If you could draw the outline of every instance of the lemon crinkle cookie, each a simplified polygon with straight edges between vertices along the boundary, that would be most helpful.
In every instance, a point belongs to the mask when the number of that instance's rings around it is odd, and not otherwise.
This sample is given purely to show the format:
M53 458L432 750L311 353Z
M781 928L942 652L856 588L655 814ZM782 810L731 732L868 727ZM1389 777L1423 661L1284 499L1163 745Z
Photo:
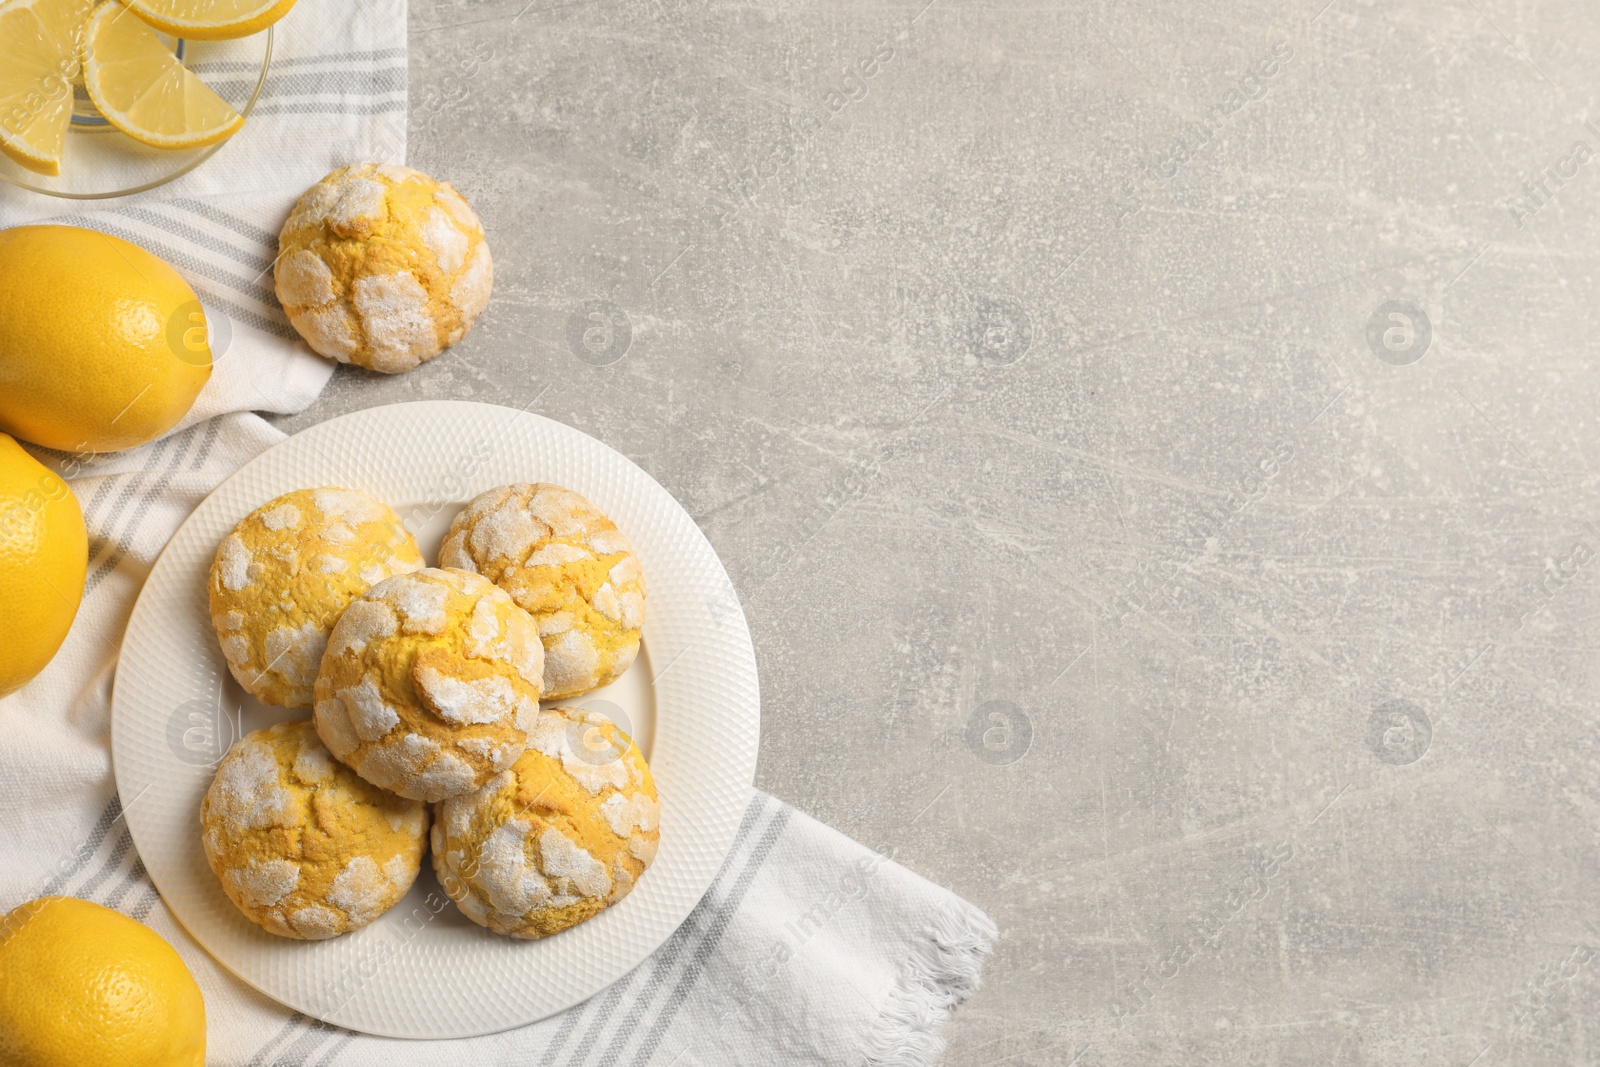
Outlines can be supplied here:
M379 583L348 608L333 630L316 684L315 723L331 752L374 785L429 802L470 792L513 763L525 746L527 733L537 719L544 656L533 620L503 591L484 578L464 571L430 568Z
M328 635L344 608L372 585L391 576L418 570L425 564L415 540L392 509L364 493L337 487L292 491L253 511L219 544L208 582L211 617L231 673L246 690L267 704L305 708L313 703L313 688Z
M523 756L477 791L437 805L432 833L433 864L441 885L465 916L497 933L527 939L551 935L584 921L627 896L656 856L659 839L659 806L654 782L639 748L605 716L573 707L542 711Z
M478 572L493 580L537 620L544 647L544 699L564 699L610 683L625 672L638 654L644 614L645 586L641 568L629 542L612 521L585 498L560 486L540 483L503 486L478 496L454 519L440 552L440 565Z
M385 373L408 371L460 341L487 305L493 285L493 262L478 216L454 188L406 167L363 163L332 172L302 197L282 229L275 277L277 293L291 322L310 346L324 356Z
M202 841L206 857L229 899L250 919L276 935L305 940L327 939L367 925L399 901L411 887L420 869L427 833L427 807L374 787L332 758L308 720L286 722L246 735L223 759L201 805Z

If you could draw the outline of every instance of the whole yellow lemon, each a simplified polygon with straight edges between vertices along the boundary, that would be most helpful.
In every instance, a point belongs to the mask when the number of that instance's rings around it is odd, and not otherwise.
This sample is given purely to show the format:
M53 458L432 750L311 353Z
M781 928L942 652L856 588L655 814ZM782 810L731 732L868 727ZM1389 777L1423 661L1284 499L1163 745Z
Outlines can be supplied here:
M84 586L87 561L87 538L83 516L75 496L64 481L21 448L13 438L0 433L0 697L20 688L47 665L65 638L75 616Z
M134 244L94 231L66 226L26 226L0 231L0 430L45 447L74 452L108 452L141 445L174 427L189 410L210 375L212 358L200 303L192 289L172 267Z
M131 1067L203 1067L205 1058L205 1013L201 991L177 952L149 927L97 904L74 898L46 897L23 904L0 920L0 1067L81 1067L90 1063Z

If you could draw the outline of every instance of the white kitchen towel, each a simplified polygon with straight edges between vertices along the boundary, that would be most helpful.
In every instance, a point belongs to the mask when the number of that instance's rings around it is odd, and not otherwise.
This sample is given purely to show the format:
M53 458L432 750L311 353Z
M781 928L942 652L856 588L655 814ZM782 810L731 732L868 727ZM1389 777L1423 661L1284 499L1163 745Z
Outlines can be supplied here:
M442 1067L485 1064L640 1065L932 1064L939 1053L938 1029L951 1009L973 990L996 931L982 912L893 862L886 848L869 850L763 794L754 794L730 856L709 892L680 930L641 967L587 1003L542 1023L490 1037L450 1042L407 1042L359 1036L292 1014L230 976L175 923L139 862L115 792L109 753L110 692L122 633L143 581L172 532L223 477L284 436L254 414L235 412L81 468L71 480L90 529L90 569L83 605L61 653L37 679L0 703L0 826L0 911L41 895L73 895L103 903L149 924L179 949L206 994L211 1063L233 1067ZM75 458L34 449L40 459L61 469Z
M185 274L204 306L217 362L214 375L180 429L233 410L292 412L305 408L326 383L334 367L301 345L273 295L273 270L279 227L299 195L330 171L353 162L405 162L408 95L407 0L302 0L274 29L274 59L260 101L243 130L198 169L168 185L134 197L77 204L0 184L0 228L42 222L76 225L125 238L166 260ZM193 68L218 89L231 79L257 79L260 63L229 57L245 45L225 42L202 46Z

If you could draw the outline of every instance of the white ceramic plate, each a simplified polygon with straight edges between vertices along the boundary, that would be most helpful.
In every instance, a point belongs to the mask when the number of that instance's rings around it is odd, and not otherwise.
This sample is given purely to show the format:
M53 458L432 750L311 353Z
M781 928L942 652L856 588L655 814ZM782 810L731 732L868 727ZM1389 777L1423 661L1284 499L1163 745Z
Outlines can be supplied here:
M224 966L267 996L309 1016L364 1033L403 1038L456 1038L496 1032L539 1020L591 997L638 965L670 936L707 890L733 842L753 782L760 730L757 674L749 631L722 565L692 519L662 487L627 458L579 431L524 411L465 402L421 402L367 410L320 424L270 449L222 483L173 536L151 573L128 624L113 698L113 758L118 787L142 861L177 920ZM217 543L250 511L286 491L328 485L358 487L391 504L416 534L430 562L459 506L490 487L521 481L552 481L580 492L609 514L631 540L644 568L648 594L642 653L630 672L606 689L569 703L590 703L623 721L649 759L662 803L660 854L629 896L594 919L548 939L520 942L491 934L460 915L434 882L430 863L405 901L362 931L324 942L295 942L268 934L244 918L227 899L206 863L199 840L198 809L221 755L242 733L310 712L259 705L231 681L209 620L205 580Z

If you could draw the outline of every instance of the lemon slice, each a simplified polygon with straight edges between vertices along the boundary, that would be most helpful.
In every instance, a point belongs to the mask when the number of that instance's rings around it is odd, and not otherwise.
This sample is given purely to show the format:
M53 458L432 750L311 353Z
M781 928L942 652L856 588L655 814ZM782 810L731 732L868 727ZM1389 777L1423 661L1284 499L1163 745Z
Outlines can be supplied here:
M49 176L58 175L73 104L73 82L79 75L79 41L93 0L8 0L0 5L0 151L25 168Z
M225 40L243 37L259 32L283 18L298 0L122 0L125 4L153 27L171 35L196 40Z
M176 150L207 146L229 138L242 127L245 119L187 69L147 24L119 2L113 0L94 10L85 33L84 74L86 87L96 107L111 124L134 139L157 148Z

